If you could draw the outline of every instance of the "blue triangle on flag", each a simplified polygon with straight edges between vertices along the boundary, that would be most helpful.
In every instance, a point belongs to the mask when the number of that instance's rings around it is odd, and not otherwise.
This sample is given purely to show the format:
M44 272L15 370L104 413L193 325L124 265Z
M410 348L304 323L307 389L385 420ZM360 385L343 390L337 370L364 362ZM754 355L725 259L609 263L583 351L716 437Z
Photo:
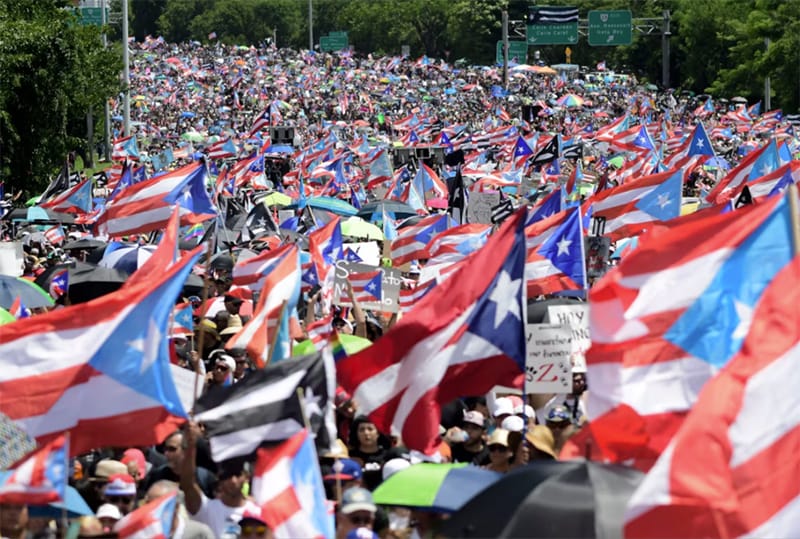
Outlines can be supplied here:
M642 197L635 205L636 208L660 220L664 221L680 216L682 185L682 171L678 170L663 182L651 191Z

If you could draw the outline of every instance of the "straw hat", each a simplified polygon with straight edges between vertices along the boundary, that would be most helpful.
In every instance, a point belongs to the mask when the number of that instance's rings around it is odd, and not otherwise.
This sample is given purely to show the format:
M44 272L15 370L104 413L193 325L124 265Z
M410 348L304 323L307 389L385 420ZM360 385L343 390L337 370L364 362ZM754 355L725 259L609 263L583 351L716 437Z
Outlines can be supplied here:
M555 441L552 432L547 426L541 425L536 425L525 434L526 441L540 451L556 459L557 457L555 450Z
M238 315L229 315L227 327L220 332L220 336L234 335L240 331L243 327L241 317Z

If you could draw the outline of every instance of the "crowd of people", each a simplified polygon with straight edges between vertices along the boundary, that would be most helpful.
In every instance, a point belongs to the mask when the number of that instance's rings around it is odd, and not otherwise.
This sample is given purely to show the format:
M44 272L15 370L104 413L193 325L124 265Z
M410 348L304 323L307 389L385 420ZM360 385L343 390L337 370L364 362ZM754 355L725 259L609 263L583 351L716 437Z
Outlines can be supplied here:
M698 166L684 189L685 197L700 197L765 134L729 119L742 104L701 98L641 85L634 76L586 69L562 72L512 68L506 84L501 67L456 66L425 57L418 59L340 53L328 54L275 48L166 43L151 38L133 46L131 126L138 148L125 151L151 177L202 158L218 173L235 168L236 161L260 152L269 156L261 179L243 179L229 199L227 220L244 217L259 191L280 190L296 196L299 189L322 195L328 178L315 185L308 155L331 139L335 153L357 146L463 148L468 155L462 167L470 185L509 171L515 157L506 148L516 140L556 134L582 143L583 152L554 173L547 164L521 167L516 187L501 182L499 188L518 205L535 203L543 194L560 187L579 166L589 192L602 182L623 183L626 179L626 158L614 165L615 141L593 141L591 135L627 115L652 131L653 139L668 152L671 139L685 135L701 116L721 155L713 166ZM435 537L443 515L429 511L376 505L371 493L392 475L420 461L463 463L503 474L537 459L558 459L562 446L587 420L581 397L588 389L584 367L575 366L571 393L527 398L501 392L461 398L443 408L440 446L433 456L407 450L396 432L381 432L359 409L359 403L340 386L335 394L339 455L319 454L320 467L339 539L382 537ZM138 506L176 491L180 493L170 537L271 537L272 530L248 494L252 463L215 463L200 424L190 422L155 446L101 448L71 460L70 479L95 515L81 517L79 537L114 536L115 524ZM241 251L269 247L263 237L241 243L207 266L205 292L185 290L180 301L192 306L192 331L174 331L169 340L173 362L203 376L206 392L242 382L257 366L244 346L225 346L253 315L254 298L232 283L232 266ZM28 225L21 219L3 228L5 239L22 241L24 252L23 276L32 280L58 265L99 262L108 247L85 247L78 242L91 236L89 224L63 224L64 238L54 240L46 235L47 226ZM352 308L329 307L325 311L311 289L301 299L291 337L297 342L309 339L308 327L329 315L335 330L373 341L389 330L397 317L362 309L349 290ZM0 507L0 536L12 538L53 536L60 522L30 516L23 507L4 505ZM371 173L364 150L353 150L347 171L350 189L337 195L360 204L379 197L376 189L366 189ZM207 156L209 148L227 139L236 143L234 154L218 159ZM124 136L121 97L112 103L114 139ZM95 190L95 196L109 192L119 172L109 168ZM270 127L290 126L291 140L271 142ZM443 177L453 177L450 165L435 159L428 163ZM420 266L401 268L408 283L419 278ZM581 102L563 106L558 100L568 93ZM126 238L130 244L145 245L151 237ZM262 116L268 119L260 129L252 130ZM270 146L290 146L271 154ZM70 303L67 293L58 302Z

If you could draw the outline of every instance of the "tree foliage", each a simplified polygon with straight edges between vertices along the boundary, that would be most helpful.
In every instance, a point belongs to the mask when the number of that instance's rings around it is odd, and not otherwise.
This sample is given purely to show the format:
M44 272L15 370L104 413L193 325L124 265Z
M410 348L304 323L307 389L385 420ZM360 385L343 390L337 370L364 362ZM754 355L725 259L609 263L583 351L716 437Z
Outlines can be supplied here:
M58 0L0 0L0 122L0 168L5 185L35 192L69 152L85 146L86 114L90 106L102 111L103 102L119 90L120 51L112 49L104 50L101 45L100 28L92 26L80 26L69 2Z

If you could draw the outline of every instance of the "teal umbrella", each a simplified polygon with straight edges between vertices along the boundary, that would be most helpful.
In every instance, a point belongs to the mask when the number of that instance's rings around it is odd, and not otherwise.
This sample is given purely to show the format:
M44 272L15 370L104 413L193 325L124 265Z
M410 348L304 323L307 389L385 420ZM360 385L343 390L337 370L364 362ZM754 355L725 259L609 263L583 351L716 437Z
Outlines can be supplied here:
M6 275L0 275L0 308L9 309L18 296L26 308L36 308L53 306L54 302L50 294L34 283L25 279Z
M328 211L335 214L345 216L353 216L357 214L358 210L350 204L340 199L329 197L321 196L307 199L307 205L313 208L316 208ZM294 209L297 207L297 203L295 203L286 207L290 209Z

